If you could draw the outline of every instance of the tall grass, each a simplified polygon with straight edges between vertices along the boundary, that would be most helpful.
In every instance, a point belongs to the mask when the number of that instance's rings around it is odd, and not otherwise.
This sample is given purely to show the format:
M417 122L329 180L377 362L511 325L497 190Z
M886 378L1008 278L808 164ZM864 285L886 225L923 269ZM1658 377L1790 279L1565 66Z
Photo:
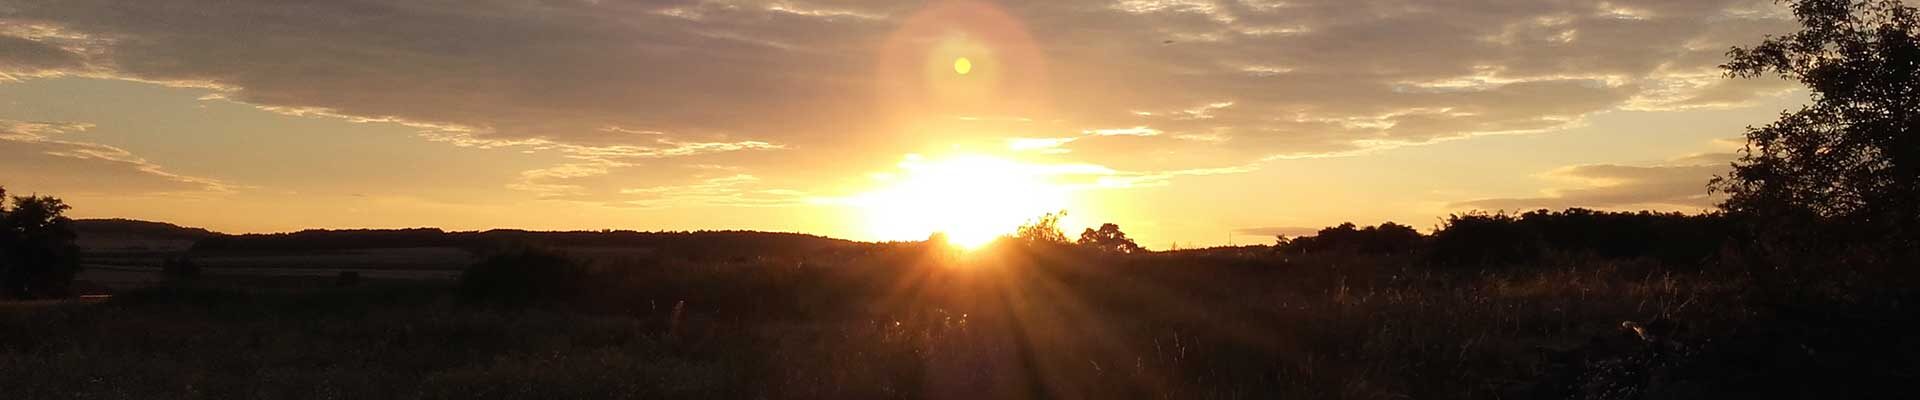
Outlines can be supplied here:
M514 294L541 297L525 307L462 300L499 293L447 287L389 286L270 291L213 287L163 287L123 294L110 304L21 307L0 312L0 382L22 382L8 392L40 397L593 398L1629 398L1772 397L1836 393L1857 397L1897 396L1920 353L1906 336L1913 322L1908 289L1853 290L1875 282L1834 278L1854 289L1801 289L1791 303L1745 275L1698 268L1679 273L1652 261L1551 257L1538 265L1490 270L1436 269L1411 256L1338 254L1280 255L1256 251L1116 256L1014 246L968 255L903 243L804 257L673 258L647 254L494 258L508 269L536 275L552 265L578 269L562 289ZM495 274L496 285L520 279Z

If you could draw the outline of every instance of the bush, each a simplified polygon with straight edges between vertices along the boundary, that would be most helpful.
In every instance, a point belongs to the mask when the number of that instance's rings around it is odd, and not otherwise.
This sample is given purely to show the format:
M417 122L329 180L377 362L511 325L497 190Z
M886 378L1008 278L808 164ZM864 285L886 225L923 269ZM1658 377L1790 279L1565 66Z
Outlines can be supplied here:
M170 257L164 260L161 267L163 275L172 279L191 279L199 277L201 273L200 267L196 264L187 256L179 256L175 257Z
M462 297L470 302L501 305L518 305L563 302L584 292L591 280L590 265L559 251L528 246L513 246L494 251L464 272L461 279L460 290Z
M1520 223L1517 217L1504 213L1469 212L1464 214L1449 215L1442 229L1435 232L1430 255L1437 264L1456 267L1465 266L1505 266L1537 260L1543 254L1543 242L1536 231Z
M1424 238L1421 234L1409 226L1388 222L1379 225L1359 228L1351 222L1334 227L1324 228L1315 235L1283 240L1279 245L1279 250L1286 254L1342 253L1384 255L1405 254L1414 252L1422 246Z
M71 220L63 215L70 207L58 198L43 196L13 196L9 207L4 189L0 187L0 297L23 298L54 298L67 296L74 277L80 270L79 258L80 248L75 244L76 236L71 227Z

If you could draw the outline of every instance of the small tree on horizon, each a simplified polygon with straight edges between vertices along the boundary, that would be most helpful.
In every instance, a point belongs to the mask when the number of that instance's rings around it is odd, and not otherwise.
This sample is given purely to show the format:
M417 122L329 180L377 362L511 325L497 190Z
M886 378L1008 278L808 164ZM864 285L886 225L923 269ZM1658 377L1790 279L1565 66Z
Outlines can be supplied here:
M4 188L0 188L0 297L25 298L57 297L66 295L72 281L80 269L76 236L71 227L71 220L63 215L70 207L58 198L47 196L6 196Z
M1061 211L1047 213L1029 222L1018 227L1012 237L1022 243L1030 245L1047 244L1060 245L1070 243L1062 230L1058 226L1059 220L1066 215L1066 211Z
M1081 233L1077 243L1082 246L1105 252L1123 254L1130 254L1143 250L1119 228L1117 224L1109 223L1104 223L1098 229L1088 228Z

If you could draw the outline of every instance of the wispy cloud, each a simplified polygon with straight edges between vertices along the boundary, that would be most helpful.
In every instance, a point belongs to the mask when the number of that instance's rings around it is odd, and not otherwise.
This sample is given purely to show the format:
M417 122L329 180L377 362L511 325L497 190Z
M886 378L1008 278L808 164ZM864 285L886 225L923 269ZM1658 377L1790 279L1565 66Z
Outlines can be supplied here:
M233 192L240 187L215 179L176 173L122 148L103 144L65 139L61 137L93 128L92 124L55 122L37 122L0 119L0 166L10 172L7 183L31 188L73 193L148 195L201 195Z
M1550 189L1536 197L1492 198L1453 203L1452 208L1495 210L1557 209L1575 207L1621 210L1652 209L1694 211L1711 208L1717 200L1708 193L1707 184L1712 177L1729 172L1733 153L1704 153L1682 157L1665 164L1646 165L1590 164L1564 167L1547 172L1545 177L1569 183L1570 187Z

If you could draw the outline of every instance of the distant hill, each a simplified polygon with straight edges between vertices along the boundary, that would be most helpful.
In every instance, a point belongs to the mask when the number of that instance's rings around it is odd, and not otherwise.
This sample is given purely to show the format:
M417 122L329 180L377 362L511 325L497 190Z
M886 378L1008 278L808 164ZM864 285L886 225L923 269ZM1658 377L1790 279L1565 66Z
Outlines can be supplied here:
M197 240L223 234L200 228L185 227L169 223L126 219L115 218L111 219L79 219L73 221L72 226L76 234L83 239L95 238L174 240Z
M183 251L202 239L225 235L205 229L181 226L168 223L115 218L117 219L84 219L74 220L71 225L77 237L77 244L89 258L88 262L106 262L102 257L112 258L135 254L159 254ZM144 264L145 260L137 263Z
M441 247L483 248L503 244L526 244L551 247L648 249L664 253L696 257L763 256L801 256L818 252L856 247L862 243L807 234L745 231L644 232L621 230L585 231L545 231L499 230L449 232L435 228L393 229L306 230L288 233L225 235L207 237L195 243L192 250L196 252L290 252L365 249Z
M864 243L807 234L732 230L720 231L645 232L625 230L573 231L535 231L500 229L484 231L446 231L434 228L378 229L314 229L285 233L251 234L228 234L168 223L115 218L74 220L73 225L82 247L95 254L111 253L192 251L197 252L322 252L346 250L451 247L478 249L504 244L526 244L551 247L644 249L658 253L694 257L772 256L798 256L862 247Z

